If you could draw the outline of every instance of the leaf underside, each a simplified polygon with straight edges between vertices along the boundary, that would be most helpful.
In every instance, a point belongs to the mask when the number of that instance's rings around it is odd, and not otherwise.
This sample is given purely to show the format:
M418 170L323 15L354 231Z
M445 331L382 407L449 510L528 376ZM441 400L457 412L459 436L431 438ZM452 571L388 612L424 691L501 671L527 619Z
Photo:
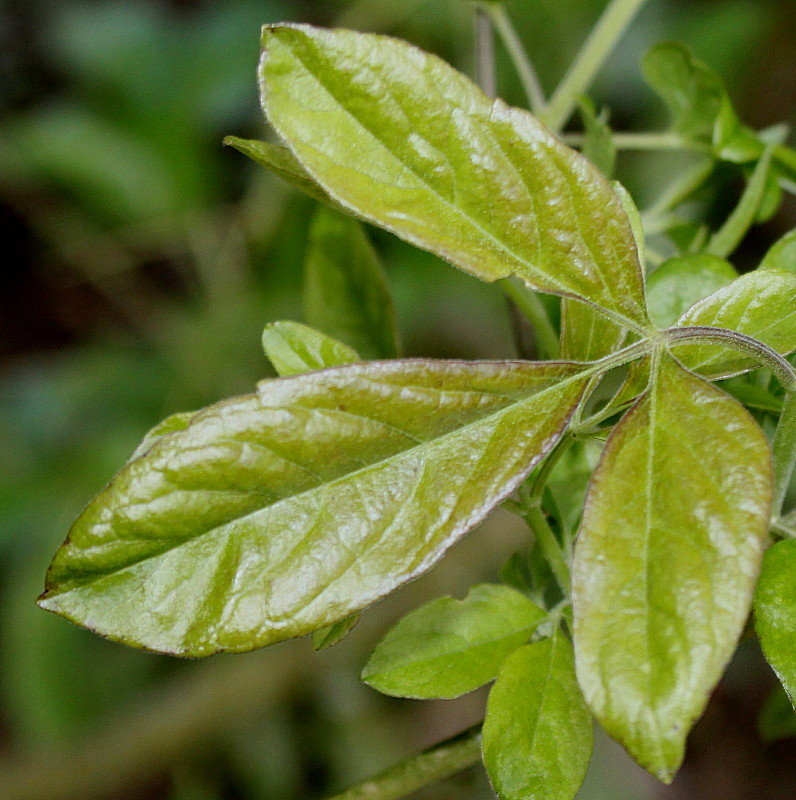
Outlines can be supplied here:
M771 497L771 456L764 436L742 405L685 370L664 353L649 390L615 428L590 485L573 565L573 600L578 678L590 707L606 730L625 745L638 762L664 781L670 780L682 760L685 738L732 653L747 617L767 535Z
M518 485L535 463L554 446L583 391L586 380L576 365L547 363L398 361L345 367L261 383L259 394L225 401L193 416L186 429L159 438L146 453L126 466L80 516L50 568L41 605L107 637L154 651L200 657L222 651L246 651L330 625L360 610L431 567L447 549Z

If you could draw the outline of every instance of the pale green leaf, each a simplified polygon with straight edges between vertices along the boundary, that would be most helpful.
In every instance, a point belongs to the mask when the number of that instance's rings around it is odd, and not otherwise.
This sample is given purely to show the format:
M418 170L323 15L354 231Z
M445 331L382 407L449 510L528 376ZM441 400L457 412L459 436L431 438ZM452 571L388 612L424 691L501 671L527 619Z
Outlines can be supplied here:
M729 262L716 256L704 254L692 254L675 257L667 260L647 278L647 301L651 319L661 330L670 327L695 303L734 281L739 275Z
M796 540L786 540L775 545L766 552L762 571L755 595L755 627L766 659L776 672L792 703L796 708Z
M352 348L322 333L302 324L290 321L277 321L269 324L265 327L262 338L262 343L265 353L280 376L288 376L357 362L362 360Z
M167 417L151 429L146 435L130 457L129 462L144 454L153 445L164 436L168 434L186 429L193 417L198 412L178 412Z
M759 269L780 269L796 273L796 229L790 231L781 238L769 249L759 267Z
M224 144L231 146L281 178L294 187L300 190L314 199L333 206L338 206L306 171L288 148L284 146L257 140L247 140L232 136L227 136L224 140Z
M685 312L677 322L677 327L694 326L705 326L730 329L755 338L783 355L796 350L796 274L774 269L765 269L746 274L698 302ZM692 343L674 343L673 351L686 367L711 378L729 377L759 366L753 359L719 345Z
M641 271L628 219L609 183L587 159L564 145L529 113L489 99L468 79L437 58L392 38L299 25L265 27L263 35L264 53L260 69L262 101L269 120L311 176L335 199L352 211L482 279L492 281L515 274L538 290L582 297L636 328L647 326Z
M506 586L483 584L473 588L463 601L447 597L437 599L407 615L378 644L362 674L362 679L375 689L390 695L423 699L456 697L471 691L494 679L505 658L518 647L527 642L535 628L547 614L521 593Z
M670 781L681 762L687 735L732 654L747 618L767 536L771 503L771 457L766 438L741 404L683 369L663 352L649 390L613 431L591 483L575 551L572 580L577 674L590 708L607 731L625 745L638 762L662 780Z
M490 693L483 730L484 763L499 800L573 800L584 778L592 752L592 721L575 677L572 646L560 631L554 637L519 648L506 660Z
M383 268L359 221L330 209L320 208L311 225L308 250L305 258L303 300L304 315L309 324L351 346L366 359L395 358L398 354L397 331L393 305Z
M396 361L348 366L263 382L258 394L225 401L196 414L186 429L163 436L141 457L127 465L82 513L52 563L41 605L112 639L166 653L200 656L222 651L245 651L331 625L364 608L434 565L448 548L518 486L532 468L556 444L588 381L575 365L549 363Z
M312 637L312 642L314 650L320 650L328 648L337 644L345 638L357 624L362 616L361 613L356 613L332 625L313 632Z

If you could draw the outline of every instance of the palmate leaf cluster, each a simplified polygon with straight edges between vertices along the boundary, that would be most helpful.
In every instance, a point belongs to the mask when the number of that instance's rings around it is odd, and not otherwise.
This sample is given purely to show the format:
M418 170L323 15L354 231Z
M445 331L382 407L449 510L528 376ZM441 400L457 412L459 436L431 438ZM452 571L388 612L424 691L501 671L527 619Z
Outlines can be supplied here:
M644 72L672 108L674 130L717 159L752 166L747 190L737 212L714 235L691 228L687 246L646 278L642 220L628 194L530 114L492 99L438 58L386 37L284 24L265 28L260 78L264 112L283 144L231 139L231 144L325 204L313 223L307 261L306 326L288 321L267 326L262 343L280 378L260 382L255 393L167 419L150 433L127 464L83 512L51 565L41 605L116 641L165 653L192 657L239 652L309 633L319 648L344 638L366 607L434 565L449 547L505 500L526 518L536 538L530 556L507 565L504 584L477 585L463 601L441 598L407 616L379 645L363 672L364 681L387 694L419 698L453 698L494 680L483 730L483 760L500 798L573 798L591 755L592 715L649 771L668 782L682 762L685 739L736 647L757 591L757 627L765 651L792 699L796 686L793 586L796 558L792 540L769 546L771 526L781 534L794 527L780 510L793 456L778 438L773 451L759 423L787 416L788 397L771 384L727 384L758 416L708 381L738 376L759 366L760 353L789 377L791 368L780 356L796 349L796 263L792 236L775 247L757 270L740 278L725 258L771 196L790 180L788 152L740 125L721 86L686 52L671 45L654 50ZM401 350L387 283L360 219L376 224L485 281L519 279L530 289L563 297L559 360L466 362L395 358ZM574 537L571 519L556 507L550 473L555 461L607 437ZM589 152L609 171L610 131L585 103ZM628 367L620 390L597 407L594 391L610 371ZM678 195L666 213L702 187L705 177Z

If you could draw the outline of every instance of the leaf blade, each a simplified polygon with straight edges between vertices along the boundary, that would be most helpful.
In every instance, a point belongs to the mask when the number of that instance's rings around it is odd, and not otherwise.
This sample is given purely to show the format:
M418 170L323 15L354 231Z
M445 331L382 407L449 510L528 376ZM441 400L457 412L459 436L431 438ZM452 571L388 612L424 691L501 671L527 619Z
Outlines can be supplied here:
M263 331L262 340L263 349L280 377L290 376L321 369L345 365L358 362L362 360L356 351L344 344L310 327L291 321L277 321L267 325Z
M560 631L551 638L518 648L506 661L490 694L483 729L484 764L500 800L572 800L582 783L591 756L592 742L591 718L576 680L572 647Z
M264 27L260 93L267 116L308 172L334 197L352 211L489 282L516 273L534 288L559 294L580 296L639 327L646 326L641 272L628 220L609 184L590 163L558 141L531 115L488 98L469 81L437 58L390 38L295 25Z
M589 706L607 731L622 742L641 765L668 782L682 761L685 738L732 653L746 619L768 529L771 499L771 458L765 437L742 406L665 357L654 373L650 390L615 428L590 486L573 565L573 596L577 673Z
M472 588L464 600L459 601L449 597L438 598L405 616L378 644L362 673L362 681L388 695L421 699L451 699L474 690L495 678L506 656L528 640L532 632L547 614L518 591L505 586L482 584Z
M194 416L186 430L162 437L145 455L126 466L80 517L52 563L41 605L111 638L161 652L197 656L220 652L241 652L328 626L358 611L435 564L445 550L486 515L556 442L582 393L586 381L576 365L399 361L339 368L262 383L259 395L225 401Z

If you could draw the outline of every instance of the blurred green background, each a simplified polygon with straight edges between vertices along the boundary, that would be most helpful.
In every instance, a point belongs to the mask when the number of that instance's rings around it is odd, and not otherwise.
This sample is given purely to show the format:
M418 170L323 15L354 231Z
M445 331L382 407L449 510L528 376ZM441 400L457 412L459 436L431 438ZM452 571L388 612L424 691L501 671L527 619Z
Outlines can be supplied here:
M483 713L484 691L454 701L426 703L388 699L359 684L357 676L376 640L402 613L442 593L462 595L473 581L495 580L501 563L523 543L524 531L511 515L499 511L427 576L372 609L345 642L319 654L303 639L248 655L189 662L141 653L108 643L36 608L46 566L78 511L123 462L149 427L171 412L191 409L249 389L271 371L258 344L265 321L300 317L301 266L313 204L220 143L225 134L263 138L255 80L260 24L283 20L333 24L403 36L473 74L471 8L459 0L5 0L0 5L0 225L7 254L0 283L0 800L284 800L319 798L476 722ZM681 39L724 76L741 116L755 128L796 119L796 3L790 0L651 0L599 79L593 95L611 108L616 129L663 126L663 112L639 77L638 58L655 41ZM763 746L756 731L755 717L772 683L753 644L744 645L693 736L685 769L672 787L659 786L602 738L581 800L788 799L796 796L795 739ZM406 354L442 357L510 357L515 354L507 308L498 292L379 232L372 234L393 287ZM515 0L508 6L549 91L605 4L603 0ZM644 205L672 172L672 156L622 156L618 174ZM796 206L791 197L774 219L754 232L739 254L739 268L753 266L769 244L796 224ZM470 800L492 797L481 771L474 769L416 796ZM500 94L521 104L521 89L498 48Z

